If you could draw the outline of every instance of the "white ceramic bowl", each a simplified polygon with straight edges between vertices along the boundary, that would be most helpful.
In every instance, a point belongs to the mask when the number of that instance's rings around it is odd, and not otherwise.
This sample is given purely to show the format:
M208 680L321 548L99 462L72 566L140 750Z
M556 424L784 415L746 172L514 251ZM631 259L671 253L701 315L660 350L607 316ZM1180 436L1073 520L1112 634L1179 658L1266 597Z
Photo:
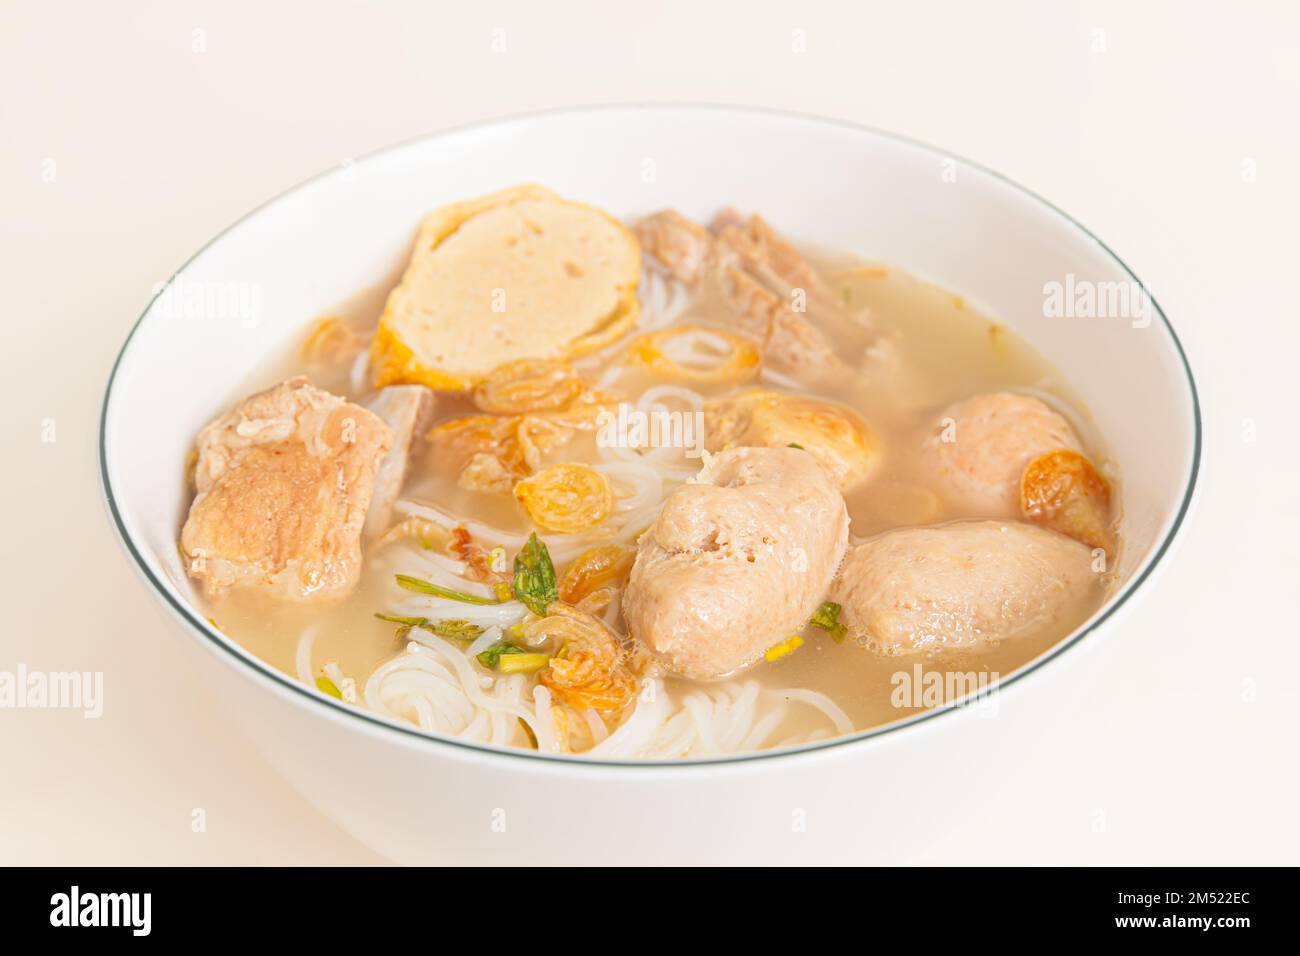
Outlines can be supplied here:
M398 728L335 702L275 672L211 628L178 561L176 542L186 503L181 478L194 434L230 399L232 387L318 315L392 275L404 260L420 217L436 206L522 182L537 182L627 218L669 206L701 219L725 204L760 211L792 237L894 263L952 289L1009 325L1046 355L1085 397L1121 468L1127 544L1114 597L1079 631L1003 682L1002 699L1024 700L1021 711L1048 715L1087 673L1077 652L1043 668L1110 620L1166 555L1192 501L1201 444L1195 387L1177 339L1157 306L1146 327L1125 318L1045 318L1045 283L1135 282L1129 270L1102 243L1059 210L996 174L923 145L860 127L799 116L728 108L651 106L553 112L461 128L388 149L301 184L237 222L197 253L172 283L187 295L156 297L129 336L108 385L101 432L102 478L111 513L134 564L201 653L197 658L229 709L278 769L330 817L390 859L408 862L652 863L717 861L826 862L911 860L978 804L951 787L977 788L982 776L1030 753L1051 719L980 720L971 708L936 713L794 753L677 764L601 764L485 748Z

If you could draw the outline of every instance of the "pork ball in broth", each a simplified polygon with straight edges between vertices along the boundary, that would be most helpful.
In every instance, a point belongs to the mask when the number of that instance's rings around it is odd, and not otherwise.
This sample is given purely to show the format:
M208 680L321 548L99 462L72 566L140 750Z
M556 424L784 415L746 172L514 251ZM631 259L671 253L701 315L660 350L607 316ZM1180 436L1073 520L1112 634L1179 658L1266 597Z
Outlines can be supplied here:
M978 517L1005 518L1019 516L1019 484L1026 466L1037 457L1057 450L1082 451L1080 440L1066 419L1035 397L1010 393L981 394L949 406L940 415L922 443L921 463L943 495L963 513Z
M661 514L641 540L622 608L630 631L666 669L698 680L723 676L757 659L768 649L801 631L821 602L847 547L848 517L845 503L829 471L809 452L792 448L738 447L713 455L695 480L677 489L667 500Z
M957 649L975 650L1038 630L1082 609L1098 580L1089 547L1058 533L1023 522L963 521L940 526L898 529L886 532L850 548L830 593L830 600L841 605L840 622L847 626L850 638L887 657Z

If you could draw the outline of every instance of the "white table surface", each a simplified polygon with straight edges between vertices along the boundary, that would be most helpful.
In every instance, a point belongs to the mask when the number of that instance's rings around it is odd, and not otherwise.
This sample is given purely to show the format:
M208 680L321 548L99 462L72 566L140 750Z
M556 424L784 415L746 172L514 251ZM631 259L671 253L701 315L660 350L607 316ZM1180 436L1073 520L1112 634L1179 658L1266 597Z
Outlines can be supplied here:
M3 316L3 614L0 669L103 670L106 708L98 721L65 711L0 710L0 863L382 863L298 797L231 727L120 551L100 500L95 449L101 392L117 349L152 290L210 236L254 205L321 169L395 141L473 120L562 105L671 99L765 105L859 121L930 141L1001 171L1059 204L1104 238L1153 287L1186 346L1202 392L1206 443L1201 501L1178 556L1113 638L1054 748L1032 754L1002 782L1004 815L956 824L956 838L918 852L918 862L1298 862L1300 697L1300 337L1294 284L1300 271L1300 18L1295 5L1276 3L903 4L715 3L454 4L180 3L53 4L9 1L0 6L0 293ZM192 832L194 809L206 812L206 832Z

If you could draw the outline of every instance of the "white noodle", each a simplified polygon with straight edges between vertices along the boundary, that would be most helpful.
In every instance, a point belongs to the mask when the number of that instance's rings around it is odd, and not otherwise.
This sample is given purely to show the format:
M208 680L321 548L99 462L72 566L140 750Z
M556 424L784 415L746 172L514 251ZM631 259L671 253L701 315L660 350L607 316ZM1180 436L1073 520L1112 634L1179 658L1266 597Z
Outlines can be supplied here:
M498 626L493 626L485 629L483 633L471 643L465 652L467 657L472 658L485 651L502 638L502 629Z
M598 745L609 737L609 732L605 722L595 710L590 708L581 712L584 717L593 737L594 745Z
M777 695L793 701L801 702L820 710L834 725L837 732L841 734L847 734L853 732L853 725L847 714L826 695L813 690L798 688L788 688L775 692Z
M464 653L430 632L424 630L419 643L412 641L403 654L379 665L366 682L364 698L370 708L393 719L411 721L424 729L501 746L516 743L519 737L518 721L524 720L537 736L537 714L524 701L524 682L512 678L490 681L486 690Z
M409 499L399 499L393 507L402 514L424 518L449 529L462 526L479 541L519 549L528 539L528 535L505 531L471 519L456 518L435 507ZM575 557L595 539L601 537L602 533L583 535L554 534L542 536L555 563L563 563Z
M690 407L692 411L702 412L704 407L704 397L697 392L681 386L671 385L658 385L645 390L638 399L636 405L637 409L641 411L648 411L659 409L667 411L671 409L661 400L666 397L673 397L679 399Z
M651 679L652 686L639 699L635 710L608 739L587 752L587 756L618 759L639 758L663 759L725 755L783 746L791 746L829 737L833 733L849 733L853 728L846 715L823 694L799 689L765 690L754 680L689 690L674 709L661 682ZM776 732L791 719L791 702L810 706L834 726L817 728L810 732L774 739Z
M765 383L801 392L807 388L804 384L791 377L775 371L765 365L760 369L759 380Z
M404 591L393 600L387 612L393 616L410 617L423 617L435 620L461 620L483 627L498 626L504 628L512 626L522 620L528 613L526 606L517 600L499 604L479 605Z
M615 480L614 484L632 488L630 494L620 496L616 487L616 513L632 512L642 510L648 505L660 502L663 492L663 479L656 469L642 459L637 461L608 462L594 465L594 469Z
M352 363L349 374L349 384L354 397L359 397L367 392L366 381L366 375L369 365L369 349L363 349Z
M458 562L450 562L442 556L417 547L393 548L388 559L389 563L396 571L415 577L420 577L440 586L478 597L495 598L495 591L481 582L474 581L464 576L465 564Z
M597 352L579 359L573 363L578 368L589 371L601 366L612 357L625 351L630 341L637 336L669 326L684 314L693 301L693 295L683 284L661 270L653 267L643 267L638 288L640 311L636 325L624 336Z
M301 634L297 644L295 659L297 676L305 684L311 687L315 687L315 680L311 665L312 650L319 625L310 625Z
M665 339L660 348L666 358L683 367L705 372L713 371L722 367L730 360L733 350L732 343L720 334L702 329L691 329Z
M551 710L552 706L551 695L549 689L539 684L533 688L534 718L531 726L537 739L539 751L555 753L561 752Z
M646 749L668 715L669 702L661 681L651 678L643 689L636 707L630 716L605 740L587 751L588 756L615 758L631 758L639 756Z

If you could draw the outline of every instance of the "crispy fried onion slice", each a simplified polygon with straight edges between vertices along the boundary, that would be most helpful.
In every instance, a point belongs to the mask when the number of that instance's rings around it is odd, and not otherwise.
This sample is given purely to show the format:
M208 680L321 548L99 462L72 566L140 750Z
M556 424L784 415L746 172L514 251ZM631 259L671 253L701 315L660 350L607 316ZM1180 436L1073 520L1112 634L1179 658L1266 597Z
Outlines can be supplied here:
M629 347L628 357L631 362L665 377L701 383L718 384L736 383L751 379L757 374L761 356L758 349L748 340L717 328L686 324L646 333L634 340Z
M452 541L452 533L442 526L425 518L415 517L408 517L386 530L376 543L376 547L381 548L400 541L413 540L426 550L447 551Z
M450 540L447 547L448 551L464 563L467 575L470 579L481 582L499 582L505 580L505 559L503 549L499 548L491 552L478 543L463 525L458 525L452 530Z
M517 437L518 419L481 415L447 421L433 428L425 437L432 447L431 461L460 469L460 484L470 490L489 491L508 491L515 480L528 474L529 469Z
M606 590L612 585L620 586L630 573L635 556L635 549L619 545L600 545L585 550L578 556L566 571L560 583L558 592L560 599L570 604L577 605L598 591Z
M585 464L566 463L549 466L515 483L513 493L538 528L563 533L577 533L598 525L607 519L615 510L612 484L606 475Z
M578 710L621 711L637 694L637 680L618 637L595 617L557 601L548 606L546 615L522 624L524 640L532 647L548 640L556 650L545 668L539 672L538 680L550 690L557 700Z
M482 546L462 524L450 529L425 518L410 516L391 527L376 541L376 547L381 549L394 543L412 541L424 549L449 556L463 563L466 577L477 582L492 583L504 581L506 577L505 549L499 547L490 551Z
M1085 456L1071 450L1057 450L1036 458L1027 467L1022 477L1020 492L1021 509L1025 518L1075 539L1091 547L1111 551L1113 540L1110 528L1110 485Z
M342 319L336 316L322 318L312 324L304 341L300 348L300 354L303 359L312 363L335 363L354 356L366 345L365 339L355 331Z
M480 410L496 415L518 415L567 409L585 388L584 382L569 362L557 359L522 359L502 364L494 369L473 391L474 402Z
M601 412L614 409L619 398L609 392L584 388L563 409L508 416L480 415L451 420L438 425L424 437L434 447L431 459L440 466L458 469L458 484L468 490L508 494L517 481L542 468L545 458L566 445L580 431L593 431L597 426Z

